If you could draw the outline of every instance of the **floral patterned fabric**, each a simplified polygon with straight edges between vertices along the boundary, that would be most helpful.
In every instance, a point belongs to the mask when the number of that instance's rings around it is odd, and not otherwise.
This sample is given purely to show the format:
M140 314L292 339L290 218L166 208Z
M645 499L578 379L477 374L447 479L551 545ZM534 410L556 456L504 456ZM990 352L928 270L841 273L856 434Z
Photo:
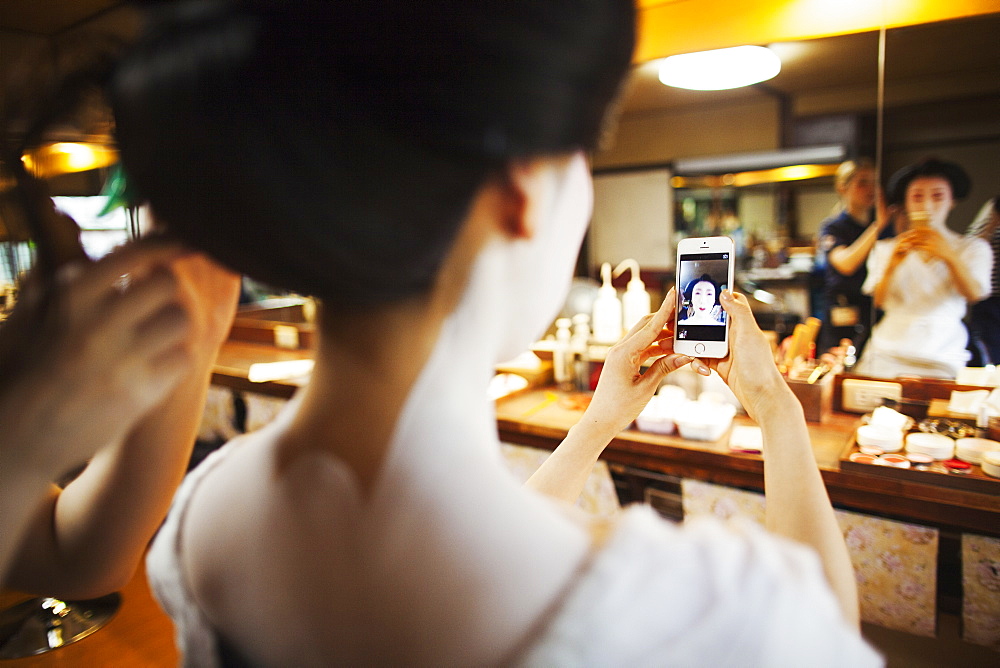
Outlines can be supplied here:
M240 433L236 425L236 413L234 403L234 391L229 388L215 385L210 385L208 390L205 407L202 416L197 438L202 441L213 442L224 442L232 439Z
M970 534L962 534L963 587L963 639L968 642L987 646L1000 652L1000 539Z
M263 427L272 421L285 406L288 400L255 393L244 393L243 397L246 405L246 432L253 432Z
M849 550L858 583L862 620L878 625L919 635L934 637L936 629L936 585L938 534L936 529L844 511L835 511ZM750 520L764 524L764 498L762 494L735 489L699 481L685 479L682 484L685 517L712 515L727 520Z

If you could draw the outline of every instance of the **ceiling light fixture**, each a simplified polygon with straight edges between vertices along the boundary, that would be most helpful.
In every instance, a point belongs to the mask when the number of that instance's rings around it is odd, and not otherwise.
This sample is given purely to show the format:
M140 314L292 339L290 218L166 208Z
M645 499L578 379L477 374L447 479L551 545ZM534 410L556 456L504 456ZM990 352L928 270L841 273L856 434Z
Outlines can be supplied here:
M742 87L771 79L780 72L781 62L778 56L768 48L759 46L738 46L735 47L670 56L662 61L659 71L659 80L668 86L696 90L721 90Z
M118 161L118 151L111 145L77 142L56 142L32 149L26 152L22 159L26 169L37 177L43 178L107 167Z

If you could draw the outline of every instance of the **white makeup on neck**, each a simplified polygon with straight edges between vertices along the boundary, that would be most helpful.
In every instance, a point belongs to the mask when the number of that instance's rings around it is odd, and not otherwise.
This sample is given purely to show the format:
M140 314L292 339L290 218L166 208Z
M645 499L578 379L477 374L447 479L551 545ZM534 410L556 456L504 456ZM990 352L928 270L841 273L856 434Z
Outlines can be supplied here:
M592 210L593 194L590 171L585 155L581 152L562 158L554 158L543 175L550 185L544 189L543 200L536 204L536 210L545 212L536 219L531 237L516 240L498 239L485 246L477 259L464 295L451 318L476 333L482 346L493 352L492 363L509 359L526 350L542 335L561 309L571 283L575 263Z

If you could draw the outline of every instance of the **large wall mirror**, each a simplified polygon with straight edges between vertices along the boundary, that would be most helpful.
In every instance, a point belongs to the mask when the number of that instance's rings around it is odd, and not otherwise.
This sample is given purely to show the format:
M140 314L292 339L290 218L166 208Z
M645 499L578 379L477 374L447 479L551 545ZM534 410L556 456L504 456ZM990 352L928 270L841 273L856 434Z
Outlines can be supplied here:
M951 223L959 229L1000 184L1000 39L1000 13L886 30L884 102L878 106L879 35L877 31L769 45L783 57L781 74L763 84L727 91L690 91L666 87L657 80L655 63L640 64L634 70L623 101L622 116L614 145L593 158L597 177L669 169L707 157L724 157L796 147L841 145L848 154L875 157L879 114L883 119L882 154L886 174L922 156L933 154L962 163L973 176L973 193L956 207ZM778 203L772 212L758 201L762 193L778 193L777 183L711 186L707 179L690 179L690 192L678 193L692 198L680 220L669 214L667 222L681 230L690 225L699 233L711 228L709 198L715 189L725 211L749 193L747 226L764 238L787 237L790 242L809 242L821 215L836 203L830 173L794 182L794 197ZM739 167L728 171L723 167L688 176L720 176Z
M645 258L643 266L668 278L673 262L673 248L680 236L738 232L745 244L744 271L765 268L778 278L769 285L751 281L753 287L775 288L779 304L756 303L762 311L777 308L809 316L807 269L819 224L838 204L832 173L841 157L881 157L884 182L897 168L929 155L961 163L974 181L969 197L957 204L948 221L951 228L963 233L986 200L1000 192L1000 16L994 14L888 29L884 35L884 82L880 96L880 32L874 31L771 44L784 61L780 75L764 83L735 90L703 92L669 88L658 82L655 62L635 67L623 101L622 114L614 145L594 156L596 202L594 223L582 266L592 269L604 261L616 262L627 252ZM814 166L787 179L772 167L801 163Z

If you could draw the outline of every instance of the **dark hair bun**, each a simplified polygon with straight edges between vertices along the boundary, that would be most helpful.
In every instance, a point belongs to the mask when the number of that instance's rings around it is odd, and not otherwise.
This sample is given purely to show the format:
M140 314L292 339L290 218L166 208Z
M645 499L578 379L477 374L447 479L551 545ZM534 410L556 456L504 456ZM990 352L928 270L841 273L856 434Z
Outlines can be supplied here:
M938 177L946 179L950 184L953 198L957 200L967 197L971 188L971 182L969 176L963 168L955 163L934 158L927 158L919 162L909 165L895 172L889 180L886 191L887 203L891 205L899 205L904 203L908 186L915 179L919 177Z
M429 288L475 193L488 176L510 159L567 152L596 145L607 109L629 67L634 37L634 9L628 0L474 2L469 0L422 0L415 2L245 0L163 4L114 78L111 93L123 163L129 177L171 231L235 269L271 285L346 304L367 305L404 298Z

